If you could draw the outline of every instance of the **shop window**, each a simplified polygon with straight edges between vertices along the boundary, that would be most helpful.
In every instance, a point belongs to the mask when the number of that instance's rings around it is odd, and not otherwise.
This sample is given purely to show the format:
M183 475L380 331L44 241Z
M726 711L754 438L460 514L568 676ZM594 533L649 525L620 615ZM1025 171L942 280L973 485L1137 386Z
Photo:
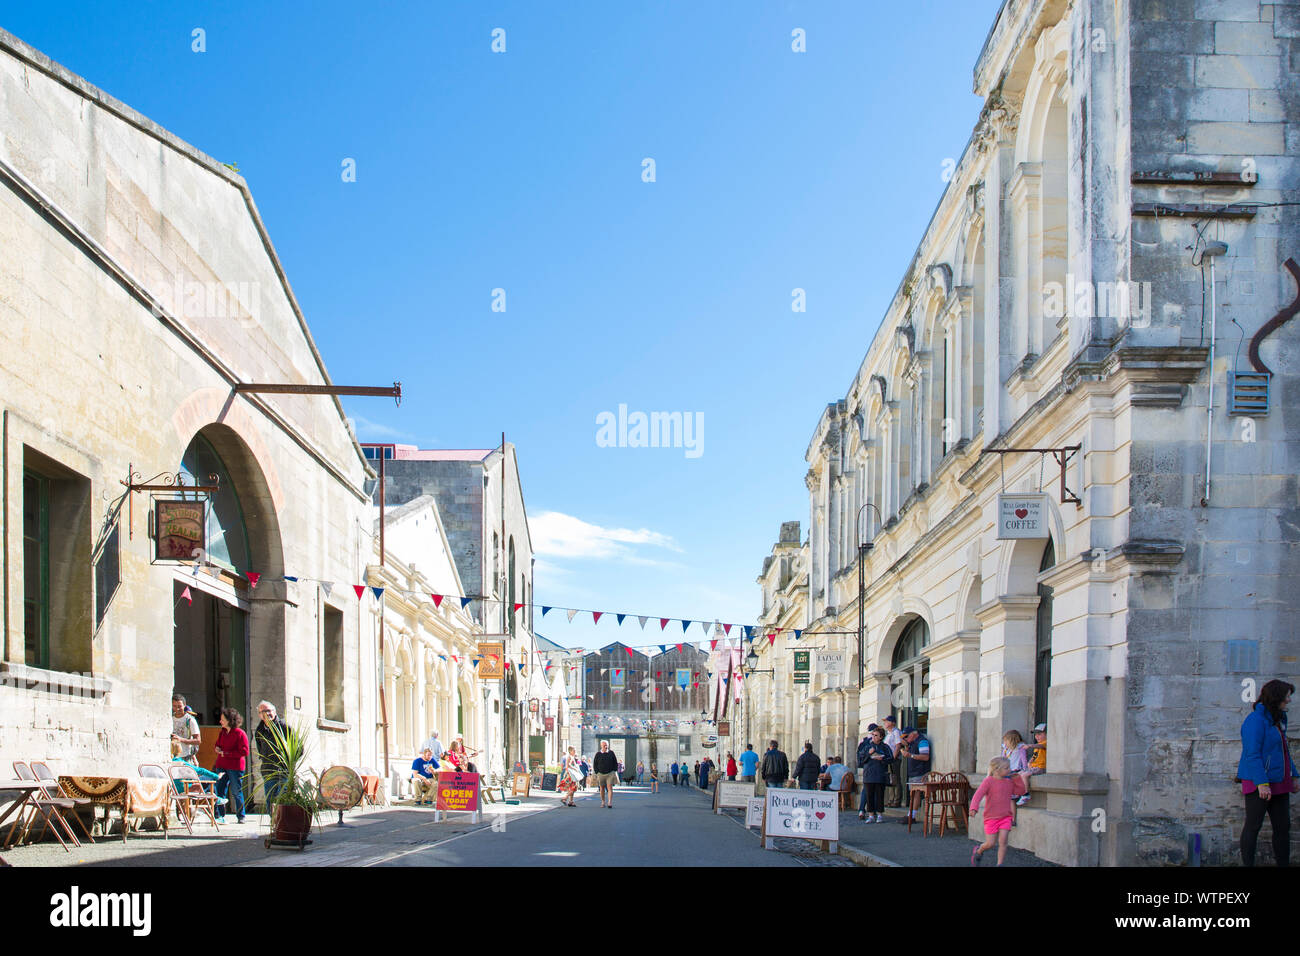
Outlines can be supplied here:
M22 516L23 560L24 658L28 665L52 670L89 673L91 668L92 607L90 493L89 480L31 449L24 449Z
M344 624L342 611L327 606L324 610L322 625L323 713L325 719L341 723L345 721L344 692Z

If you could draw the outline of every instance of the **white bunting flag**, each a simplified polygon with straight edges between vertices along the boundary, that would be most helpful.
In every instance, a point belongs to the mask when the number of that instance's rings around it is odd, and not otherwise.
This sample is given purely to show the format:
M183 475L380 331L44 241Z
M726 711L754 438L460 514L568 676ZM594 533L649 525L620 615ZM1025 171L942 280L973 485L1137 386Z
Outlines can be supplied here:
M333 588L333 582L327 581L320 581L319 583L326 597L331 596L332 586Z
M577 612L577 609L570 609L566 611L567 615L568 622L572 622Z
M641 629L644 630L648 617L644 616L638 616L638 619Z

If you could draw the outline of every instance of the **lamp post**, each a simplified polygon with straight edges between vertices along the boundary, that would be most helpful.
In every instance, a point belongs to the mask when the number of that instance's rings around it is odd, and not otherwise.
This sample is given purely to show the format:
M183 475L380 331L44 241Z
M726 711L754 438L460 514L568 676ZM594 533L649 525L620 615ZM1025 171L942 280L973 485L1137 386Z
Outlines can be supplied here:
M858 649L858 681L859 691L864 685L865 628L864 619L865 585L865 558L873 546L871 542L862 540L862 512L869 508L876 512L878 521L884 522L879 510L875 505L868 502L860 507L857 517L858 539L858 627L857 631Z

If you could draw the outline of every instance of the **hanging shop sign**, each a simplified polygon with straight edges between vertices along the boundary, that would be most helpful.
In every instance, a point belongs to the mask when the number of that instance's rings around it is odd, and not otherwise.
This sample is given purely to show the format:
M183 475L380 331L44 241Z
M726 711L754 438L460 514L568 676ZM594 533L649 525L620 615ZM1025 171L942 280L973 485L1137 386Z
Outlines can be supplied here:
M805 684L809 683L811 656L811 651L804 650L794 652L794 668L793 675L795 684Z
M775 838L780 837L820 841L827 852L835 853L837 849L839 816L838 807L838 793L831 791L820 791L768 788L762 832L762 844L765 849L775 849Z
M154 530L157 560L190 561L205 551L205 502L195 501L157 499L154 503Z
M1049 537L1048 520L1049 516L1048 495L1039 493L1018 495L1004 494L998 495L998 539L1043 539Z
M817 672L822 675L833 676L843 676L845 672L845 653L841 651L818 651L817 656Z
M546 733L553 733L555 729L555 718L550 716L544 717L544 727Z
M730 736L731 734L730 720L720 720L718 723L718 736L723 737Z
M479 642L477 655L480 659L477 670L478 675L481 680L499 680L504 678L504 642Z

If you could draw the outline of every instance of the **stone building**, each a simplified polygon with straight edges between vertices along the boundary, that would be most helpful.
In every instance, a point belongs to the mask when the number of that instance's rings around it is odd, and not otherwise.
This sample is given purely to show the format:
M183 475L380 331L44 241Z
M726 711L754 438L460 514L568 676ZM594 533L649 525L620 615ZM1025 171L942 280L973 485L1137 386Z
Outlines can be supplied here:
M329 376L243 178L13 37L0 33L0 512L3 601L0 713L6 758L48 758L58 770L123 774L143 762L169 759L170 695L182 691L209 727L219 706L233 706L249 716L263 697L310 732L316 762L375 763L377 662L352 585L362 581L369 555L368 467L334 397L236 391L241 382L329 386ZM171 549L151 540L154 498L188 501L187 512L159 526L175 533ZM165 483L180 474L188 485L218 483L202 511L195 492L129 493L123 483Z
M502 766L490 765L490 772L504 773L517 762L527 765L528 739L535 716L527 711L529 696L517 668L536 658L533 624L534 559L514 444L505 442L504 449L423 449L401 444L365 444L365 454L384 474L384 495L387 506L402 505L426 494L435 499L464 595L475 599L467 606L480 626L485 640L503 641L510 666L503 681L485 682L491 731L485 743L495 756L500 743Z
M1241 723L1260 682L1298 673L1300 449L1297 297L1300 163L1300 22L1295 4L1188 0L1006 0L974 67L974 88L986 105L856 376L820 416L806 451L810 514L803 645L811 640L846 652L857 688L859 608L867 628L861 692L812 687L797 719L849 755L868 723L891 711L930 733L937 768L982 775L1007 729L1049 724L1048 774L1036 778L1011 842L1066 865L1178 864L1198 833L1207 863L1235 862L1242 800L1233 783ZM1048 537L1000 538L999 493L1040 501ZM786 605L774 555L762 578L770 624ZM866 598L858 602L859 543L865 544Z

